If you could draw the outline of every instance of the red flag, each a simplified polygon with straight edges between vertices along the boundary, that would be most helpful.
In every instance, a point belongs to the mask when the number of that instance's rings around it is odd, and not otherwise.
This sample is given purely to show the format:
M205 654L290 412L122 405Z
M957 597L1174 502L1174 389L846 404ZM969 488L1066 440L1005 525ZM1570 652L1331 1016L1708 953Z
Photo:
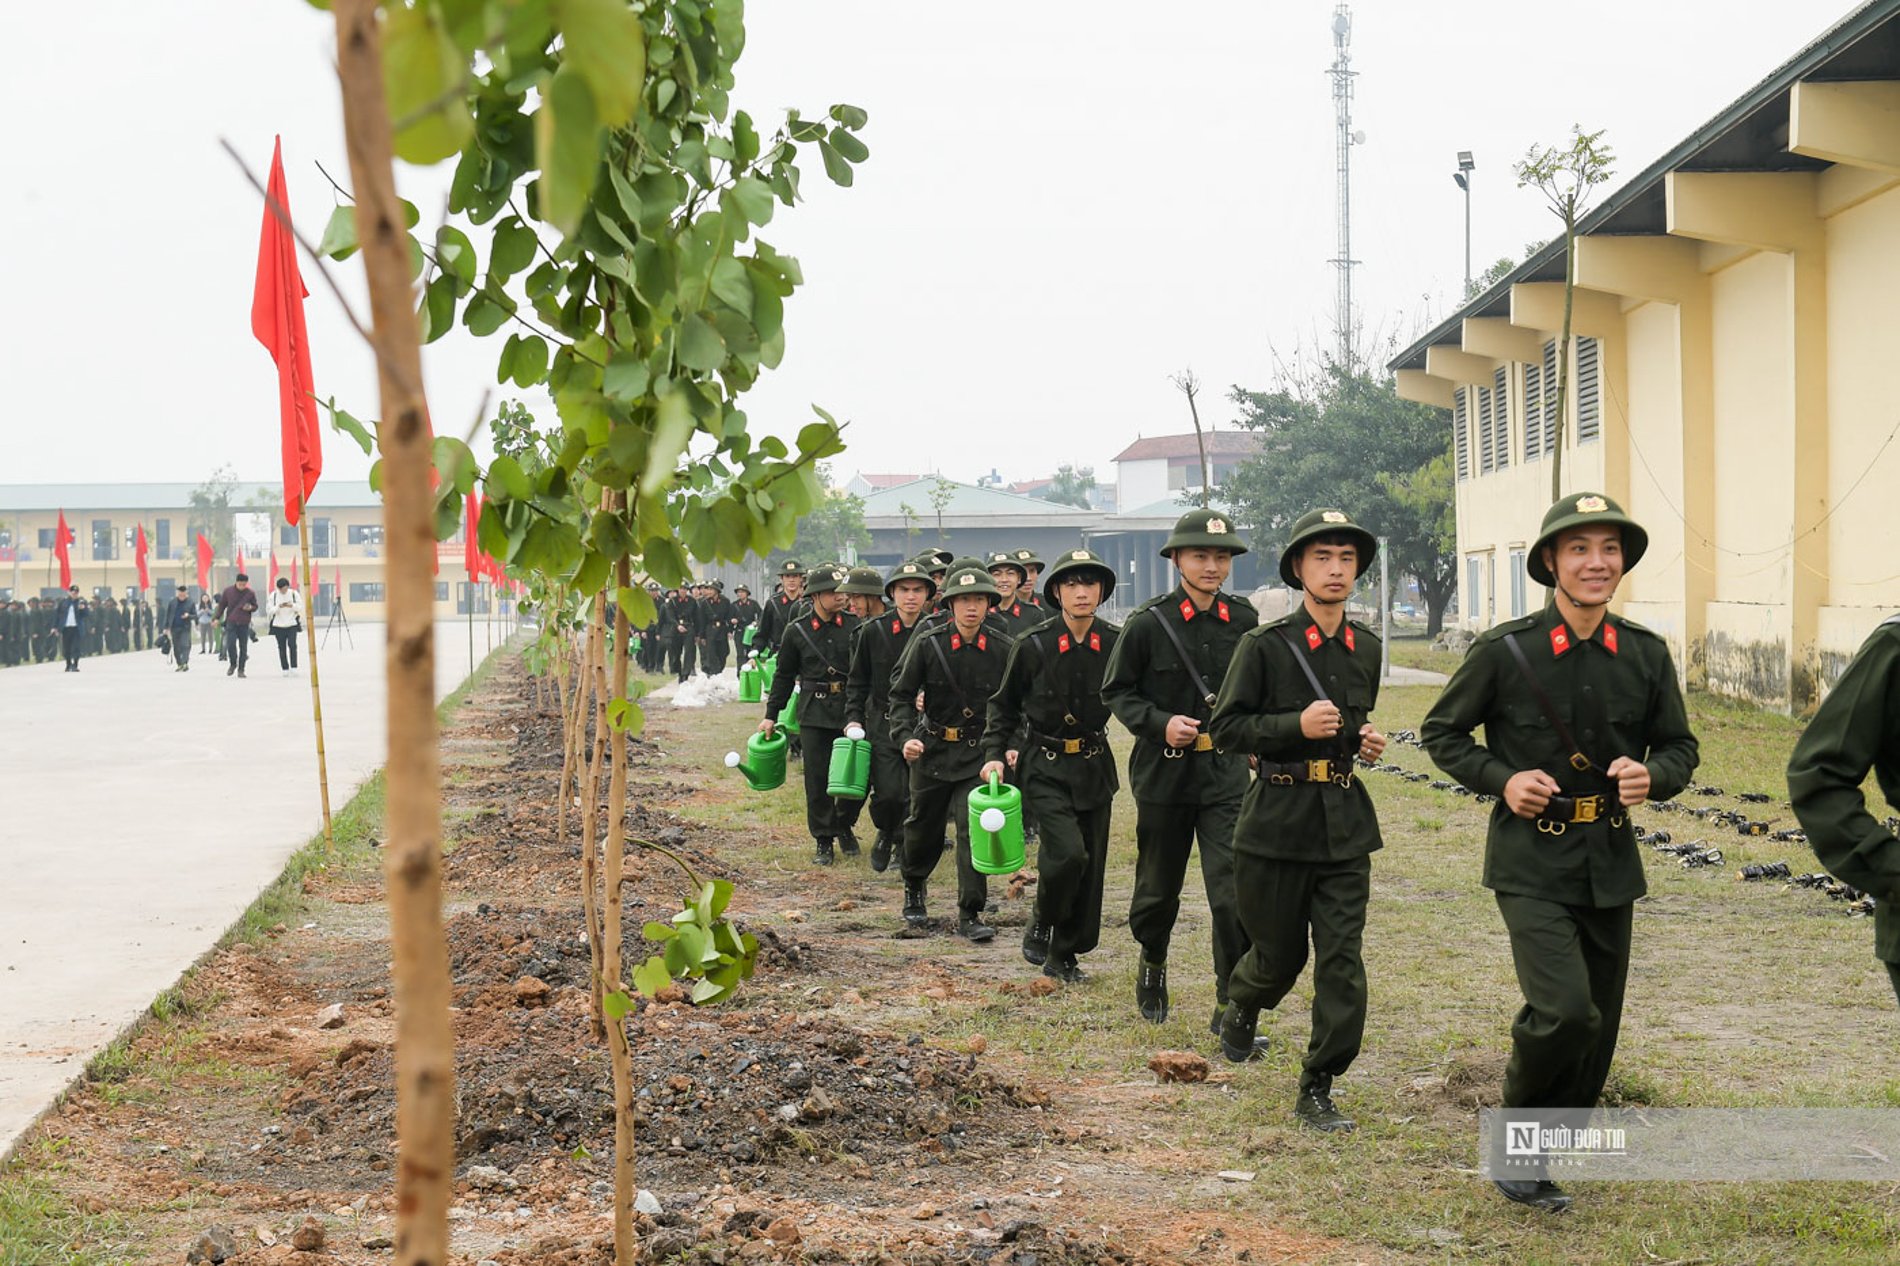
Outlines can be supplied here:
M151 589L151 583L148 565L148 545L142 524L138 524L135 541L135 560L137 571L138 586L140 590Z
M465 499L464 533L465 537L464 562L468 582L472 585L481 579L483 571L483 557L477 540L482 507L479 492L471 492Z
M64 517L62 507L58 516L54 554L59 563L61 589L70 589L72 582L72 571L69 546L74 542L75 538Z
M276 582L279 577L280 571L278 561L273 550L270 557L269 578L269 585L270 589L274 590L276 586Z
M239 574L247 574L247 565L240 545L236 550L234 560L235 571Z
M201 591L207 591L210 584L210 576L214 558L213 547L203 534L199 532L196 539L197 585Z
M251 321L254 335L272 356L278 371L282 451L283 509L286 521L294 527L299 521L302 505L314 489L322 471L321 445L303 303L307 295L298 266L279 136L275 144L261 233Z

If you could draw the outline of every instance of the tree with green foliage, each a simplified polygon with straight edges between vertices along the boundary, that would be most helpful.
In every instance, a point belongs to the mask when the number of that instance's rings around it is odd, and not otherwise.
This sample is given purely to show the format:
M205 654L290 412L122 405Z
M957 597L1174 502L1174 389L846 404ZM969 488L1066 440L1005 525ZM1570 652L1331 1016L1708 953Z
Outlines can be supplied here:
M1450 430L1445 410L1400 399L1392 378L1363 369L1348 371L1329 361L1317 373L1286 373L1277 389L1258 393L1236 387L1230 395L1240 409L1239 424L1263 436L1262 453L1242 463L1219 489L1219 496L1256 535L1258 549L1273 550L1299 516L1321 505L1339 505L1376 535L1385 538L1392 570L1413 577L1428 608L1429 632L1436 634L1454 589L1455 543L1450 481L1437 467L1449 461Z
M1543 147L1533 145L1514 167L1519 187L1534 187L1542 193L1554 214L1562 221L1565 265L1563 321L1557 349L1558 385L1552 405L1556 419L1555 444L1551 451L1552 501L1562 498L1562 463L1568 428L1567 404L1572 345L1572 315L1576 273L1575 258L1576 227L1589 202L1593 188L1610 180L1614 165L1613 151L1602 140L1603 130L1585 134L1579 125L1573 125L1568 145Z
M943 544L947 538L943 525L943 514L956 496L956 484L938 475L927 493L935 514L938 544Z
M217 559L230 557L234 527L233 513L237 482L235 472L227 465L218 467L205 481L192 490L188 498L190 507L183 556L189 559L195 546L196 535L202 533L213 549Z
M479 544L525 582L554 629L586 612L590 651L580 660L597 700L593 777L609 747L600 962L615 1090L614 1255L623 1266L634 1261L631 1065L623 1021L640 993L683 974L697 1003L725 998L751 970L757 942L721 929L726 893L689 875L680 917L646 931L664 950L627 980L620 947L629 736L643 721L626 673L630 629L655 615L636 573L676 585L698 560L763 556L793 540L799 519L822 499L815 463L841 450L840 427L821 411L792 444L754 436L738 398L784 355L783 302L803 280L797 262L756 236L799 198L801 146L814 149L834 183L851 185L866 114L847 104L764 131L730 101L745 32L741 0L312 0L332 9L352 188L324 231L322 253L339 260L362 252L372 320L352 319L377 361L382 420L367 422L331 405L332 423L377 456L370 480L384 495L388 567L389 672L388 877L397 1040L397 1262L445 1262L454 1083L440 895L440 815L430 622L434 544L459 530L465 496L484 486ZM431 433L419 351L459 323L481 338L507 332L497 356L497 381L548 389L560 422L480 468L463 440ZM457 159L446 220L421 236L419 211L395 194L393 159L424 165ZM565 715L585 720L579 698Z
M1098 486L1092 466L1078 467L1070 463L1064 463L1058 467L1050 482L1035 494L1037 498L1056 504L1068 505L1083 509L1090 508L1089 492Z

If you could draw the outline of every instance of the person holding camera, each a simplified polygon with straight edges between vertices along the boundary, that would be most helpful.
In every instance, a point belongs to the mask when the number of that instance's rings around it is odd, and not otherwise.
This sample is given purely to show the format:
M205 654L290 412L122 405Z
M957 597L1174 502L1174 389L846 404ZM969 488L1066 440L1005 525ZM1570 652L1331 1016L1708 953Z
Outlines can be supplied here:
M297 639L303 629L303 615L300 594L293 588L288 577L279 577L271 594L267 600L267 625L276 641L283 676L289 676L298 666Z

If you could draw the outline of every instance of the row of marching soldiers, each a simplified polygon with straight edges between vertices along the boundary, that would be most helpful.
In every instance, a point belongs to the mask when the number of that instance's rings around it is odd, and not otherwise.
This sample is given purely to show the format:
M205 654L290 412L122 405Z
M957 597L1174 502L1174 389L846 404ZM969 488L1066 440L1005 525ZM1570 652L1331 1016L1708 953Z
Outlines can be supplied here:
M1386 742L1367 721L1379 684L1380 644L1370 629L1344 620L1344 605L1377 542L1339 510L1316 511L1297 523L1280 561L1280 578L1296 589L1310 570L1309 603L1264 626L1249 601L1223 588L1245 544L1222 513L1201 508L1179 518L1161 551L1178 574L1172 591L1140 606L1119 627L1096 614L1116 588L1115 570L1088 549L1064 551L1043 574L1029 550L962 559L930 551L880 577L867 569L784 567L780 592L764 604L756 646L778 649L760 734L771 738L796 686L808 823L818 865L860 852L854 829L864 802L831 796L826 756L842 735L871 740L872 869L883 872L895 858L904 880L903 918L918 931L929 926L929 882L955 832L957 932L974 942L992 941L985 877L972 862L968 798L984 784L1010 777L1040 835L1035 902L1021 943L1024 958L1064 984L1086 980L1079 958L1098 946L1113 799L1121 784L1106 728L1112 715L1134 736L1129 771L1136 808L1137 864L1128 925L1141 950L1134 1000L1142 1017L1159 1024L1170 1014L1169 952L1190 856L1197 845L1211 919L1217 1005L1208 1026L1231 1061L1260 1059L1267 1041L1255 1035L1259 1008L1276 1006L1305 966L1309 930L1318 949L1314 1029L1295 1113L1320 1130L1353 1128L1329 1097L1332 1078L1356 1056L1364 1024L1365 982L1359 947L1377 828L1352 762L1378 759ZM1342 806L1259 794L1312 780L1350 789ZM1330 685L1305 709L1282 710L1317 671Z

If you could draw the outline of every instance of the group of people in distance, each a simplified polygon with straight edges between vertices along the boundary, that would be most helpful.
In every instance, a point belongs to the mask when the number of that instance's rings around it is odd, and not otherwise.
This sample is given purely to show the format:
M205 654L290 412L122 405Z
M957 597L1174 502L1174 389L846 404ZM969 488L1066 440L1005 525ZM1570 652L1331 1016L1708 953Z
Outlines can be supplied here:
M1362 943L1380 825L1359 769L1380 759L1387 739L1372 722L1381 680L1379 637L1346 615L1346 602L1377 551L1377 539L1342 509L1317 508L1294 523L1278 561L1279 578L1301 597L1285 617L1262 623L1251 603L1223 588L1245 544L1220 511L1183 514L1163 547L1178 583L1116 626L1096 614L1115 589L1115 571L1086 548L1062 553L1037 584L1028 550L960 560L929 551L888 573L788 564L760 619L778 659L759 730L771 735L796 686L805 750L806 811L818 865L857 855L858 802L827 795L826 755L837 736L861 727L873 744L871 868L903 873L903 919L928 927L928 883L955 831L958 934L988 942L986 879L971 864L967 798L982 780L1011 776L1040 830L1038 881L1021 953L1053 978L1076 985L1099 938L1112 802L1121 782L1106 730L1111 714L1128 730L1137 851L1128 925L1141 949L1133 1001L1146 1021L1169 1016L1169 948L1190 853L1197 844L1211 918L1217 1006L1208 1024L1225 1058L1238 1064L1261 1058L1260 1011L1275 1009L1313 959L1312 1022L1293 1110L1301 1124L1327 1133L1355 1128L1331 1092L1360 1051L1368 1003ZM1551 505L1525 558L1528 576L1551 591L1544 608L1481 633L1420 726L1420 742L1435 764L1466 787L1493 798L1480 881L1495 894L1522 994L1501 1094L1505 1108L1594 1108L1617 1047L1631 952L1634 904L1647 890L1631 809L1687 788L1701 757L1666 640L1609 610L1622 578L1646 553L1648 533L1607 495L1579 491ZM1876 898L1876 948L1900 996L1900 841L1865 808L1860 787L1871 767L1889 800L1900 799L1900 616L1879 627L1808 725L1789 766L1790 797L1823 866ZM1571 1204L1557 1184L1536 1174L1494 1182L1504 1198L1553 1213Z
M86 599L76 583L59 597L0 598L0 668L61 660L73 672L82 658L146 649L155 639L155 618L152 606L140 597Z
M260 602L243 573L214 598L208 591L193 599L189 586L180 583L155 614L150 604L128 598L123 604L108 596L96 604L87 600L76 583L59 600L31 598L28 605L0 602L0 667L62 659L66 672L79 672L82 657L155 647L171 658L176 672L188 671L194 640L206 654L215 649L229 675L246 676L249 645L257 636L252 624ZM303 632L303 600L289 579L280 577L263 605L263 621L277 641L281 672L289 676L298 666L297 636Z

